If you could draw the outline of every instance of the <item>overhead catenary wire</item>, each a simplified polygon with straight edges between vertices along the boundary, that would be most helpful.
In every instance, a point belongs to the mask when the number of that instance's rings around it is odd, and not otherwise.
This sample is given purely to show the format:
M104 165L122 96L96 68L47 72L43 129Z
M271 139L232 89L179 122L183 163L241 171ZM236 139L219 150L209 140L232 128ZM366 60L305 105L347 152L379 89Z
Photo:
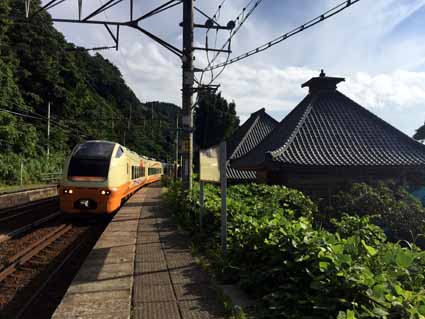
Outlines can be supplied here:
M220 12L222 8L226 1L227 0L222 0L213 16L212 19L216 21L219 19Z
M34 114L36 115L27 114L10 110L6 109L0 108L0 112L7 113L24 118L36 119L39 120L44 121L48 121L49 119L46 117L40 114L33 112L29 111ZM55 121L51 119L49 120L51 124L65 132L70 132L75 131L82 135L84 137L86 137L86 133L85 133L78 128L74 127L68 127L70 126Z
M286 40L291 37L312 27L324 21L348 8L352 5L360 1L361 0L347 0L329 10L317 17L286 33L258 47L225 62L214 65L210 65L206 67L203 71L209 71L226 66L247 58L251 56L259 53L266 50L279 43Z
M236 35L243 25L252 14L257 7L261 4L263 0L257 0L254 4L249 10L247 14L245 14L245 12L253 2L255 0L251 0L242 10L240 14L236 17L236 21L239 22L235 29L230 32L230 36L229 37L224 43L221 48L221 50L223 50L227 47L228 47L234 36ZM217 59L221 52L217 52L216 54L211 61L211 64L215 62L216 58Z
M229 38L225 41L220 50L224 50L228 46L228 54L225 63L229 61L230 57L230 45L233 38L241 28L246 21L252 14L256 8L260 5L263 0L257 0L251 8L250 7L255 0L250 0L248 3L241 11L235 19L238 24L235 29L230 31ZM211 71L211 79L208 84L211 84L215 80L223 73L224 69L219 72L215 77L213 71L214 69L210 68L217 59L221 52L217 52L213 58L209 60L208 49L207 52L207 66L202 72L200 79L201 85L205 71ZM206 35L206 46L208 46L208 38ZM249 10L247 14L245 13L248 8ZM224 63L224 68L226 65ZM208 35L208 29L207 32Z
M217 7L216 11L212 17L212 20L216 22L218 22L221 10L226 1L227 0L222 0L218 7ZM206 35L205 44L207 50L206 51L206 56L208 64L209 65L210 65L210 61L208 47L208 34L210 30L210 28L209 27L206 31ZM214 44L214 48L217 48L218 30L219 29L216 29L215 36ZM203 74L201 75L201 79L199 82L196 78L196 82L200 85L202 85L202 80ZM214 76L214 74L212 70L211 72L211 78L215 77Z

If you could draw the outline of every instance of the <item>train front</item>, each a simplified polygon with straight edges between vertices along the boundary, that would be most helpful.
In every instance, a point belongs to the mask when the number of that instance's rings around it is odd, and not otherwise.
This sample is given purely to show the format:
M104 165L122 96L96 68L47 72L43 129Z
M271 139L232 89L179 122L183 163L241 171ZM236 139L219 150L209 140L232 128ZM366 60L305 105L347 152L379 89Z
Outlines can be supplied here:
M116 192L108 178L110 174L110 169L112 156L118 147L116 143L105 141L88 141L75 147L65 166L64 173L60 187L60 208L62 212L69 213L109 213L119 208L121 203L121 199Z

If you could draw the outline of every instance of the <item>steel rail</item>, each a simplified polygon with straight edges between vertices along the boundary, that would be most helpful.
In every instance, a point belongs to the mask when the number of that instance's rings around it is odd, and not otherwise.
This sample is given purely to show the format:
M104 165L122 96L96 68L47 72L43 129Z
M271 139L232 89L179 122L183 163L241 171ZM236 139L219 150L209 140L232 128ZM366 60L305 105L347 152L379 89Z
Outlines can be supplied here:
M61 237L70 230L72 229L72 225L62 225L42 238L37 241L15 255L9 258L7 266L6 266L0 270L0 282L17 270L17 267L23 264L28 261L35 256L45 248L55 241Z
M41 225L57 217L62 214L60 211L58 211L54 213L22 227L14 230L6 234L4 234L0 235L0 243L4 242L13 238L31 229Z
M80 248L85 242L86 241L81 241L77 243L77 244L69 253L49 275L43 283L32 295L28 300L25 305L22 306L17 314L16 313L15 319L18 319L22 317L31 306L36 299L40 297L41 294L47 286L55 276L62 268Z
M13 207L9 209L0 210L0 222L8 220L31 212L36 209L47 208L58 204L58 197L56 196L54 197L48 198L33 202L28 203L18 206Z

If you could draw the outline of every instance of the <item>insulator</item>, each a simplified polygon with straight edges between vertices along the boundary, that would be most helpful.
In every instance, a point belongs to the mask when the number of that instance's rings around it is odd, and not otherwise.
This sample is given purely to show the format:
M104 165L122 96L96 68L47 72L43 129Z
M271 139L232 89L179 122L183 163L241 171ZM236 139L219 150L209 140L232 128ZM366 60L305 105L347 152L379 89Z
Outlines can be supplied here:
M205 23L205 26L208 28L212 28L214 25L214 21L212 19L208 19Z
M236 25L235 21L231 20L227 23L227 28L231 30L232 30L234 29Z

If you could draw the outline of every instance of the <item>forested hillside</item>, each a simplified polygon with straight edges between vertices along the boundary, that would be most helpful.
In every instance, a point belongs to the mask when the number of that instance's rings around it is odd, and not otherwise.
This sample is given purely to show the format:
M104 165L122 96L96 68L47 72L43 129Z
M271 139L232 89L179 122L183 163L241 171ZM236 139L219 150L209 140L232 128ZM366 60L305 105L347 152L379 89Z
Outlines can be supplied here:
M4 19L8 16L24 17L24 5L22 1L14 0L1 0L0 6L0 183L12 182L18 179L20 162L24 161L26 180L37 179L42 172L58 170L61 166L65 155L76 143L85 139L105 139L120 142L139 153L165 160L173 157L176 116L180 114L180 109L175 105L157 102L141 103L134 93L126 84L119 70L111 63L99 54L92 55L66 41L63 35L54 28L49 15L43 12L32 18L30 23L17 20ZM47 163L46 151L47 141L47 105L51 102L51 118L50 159ZM39 0L30 2L35 13L40 4Z

